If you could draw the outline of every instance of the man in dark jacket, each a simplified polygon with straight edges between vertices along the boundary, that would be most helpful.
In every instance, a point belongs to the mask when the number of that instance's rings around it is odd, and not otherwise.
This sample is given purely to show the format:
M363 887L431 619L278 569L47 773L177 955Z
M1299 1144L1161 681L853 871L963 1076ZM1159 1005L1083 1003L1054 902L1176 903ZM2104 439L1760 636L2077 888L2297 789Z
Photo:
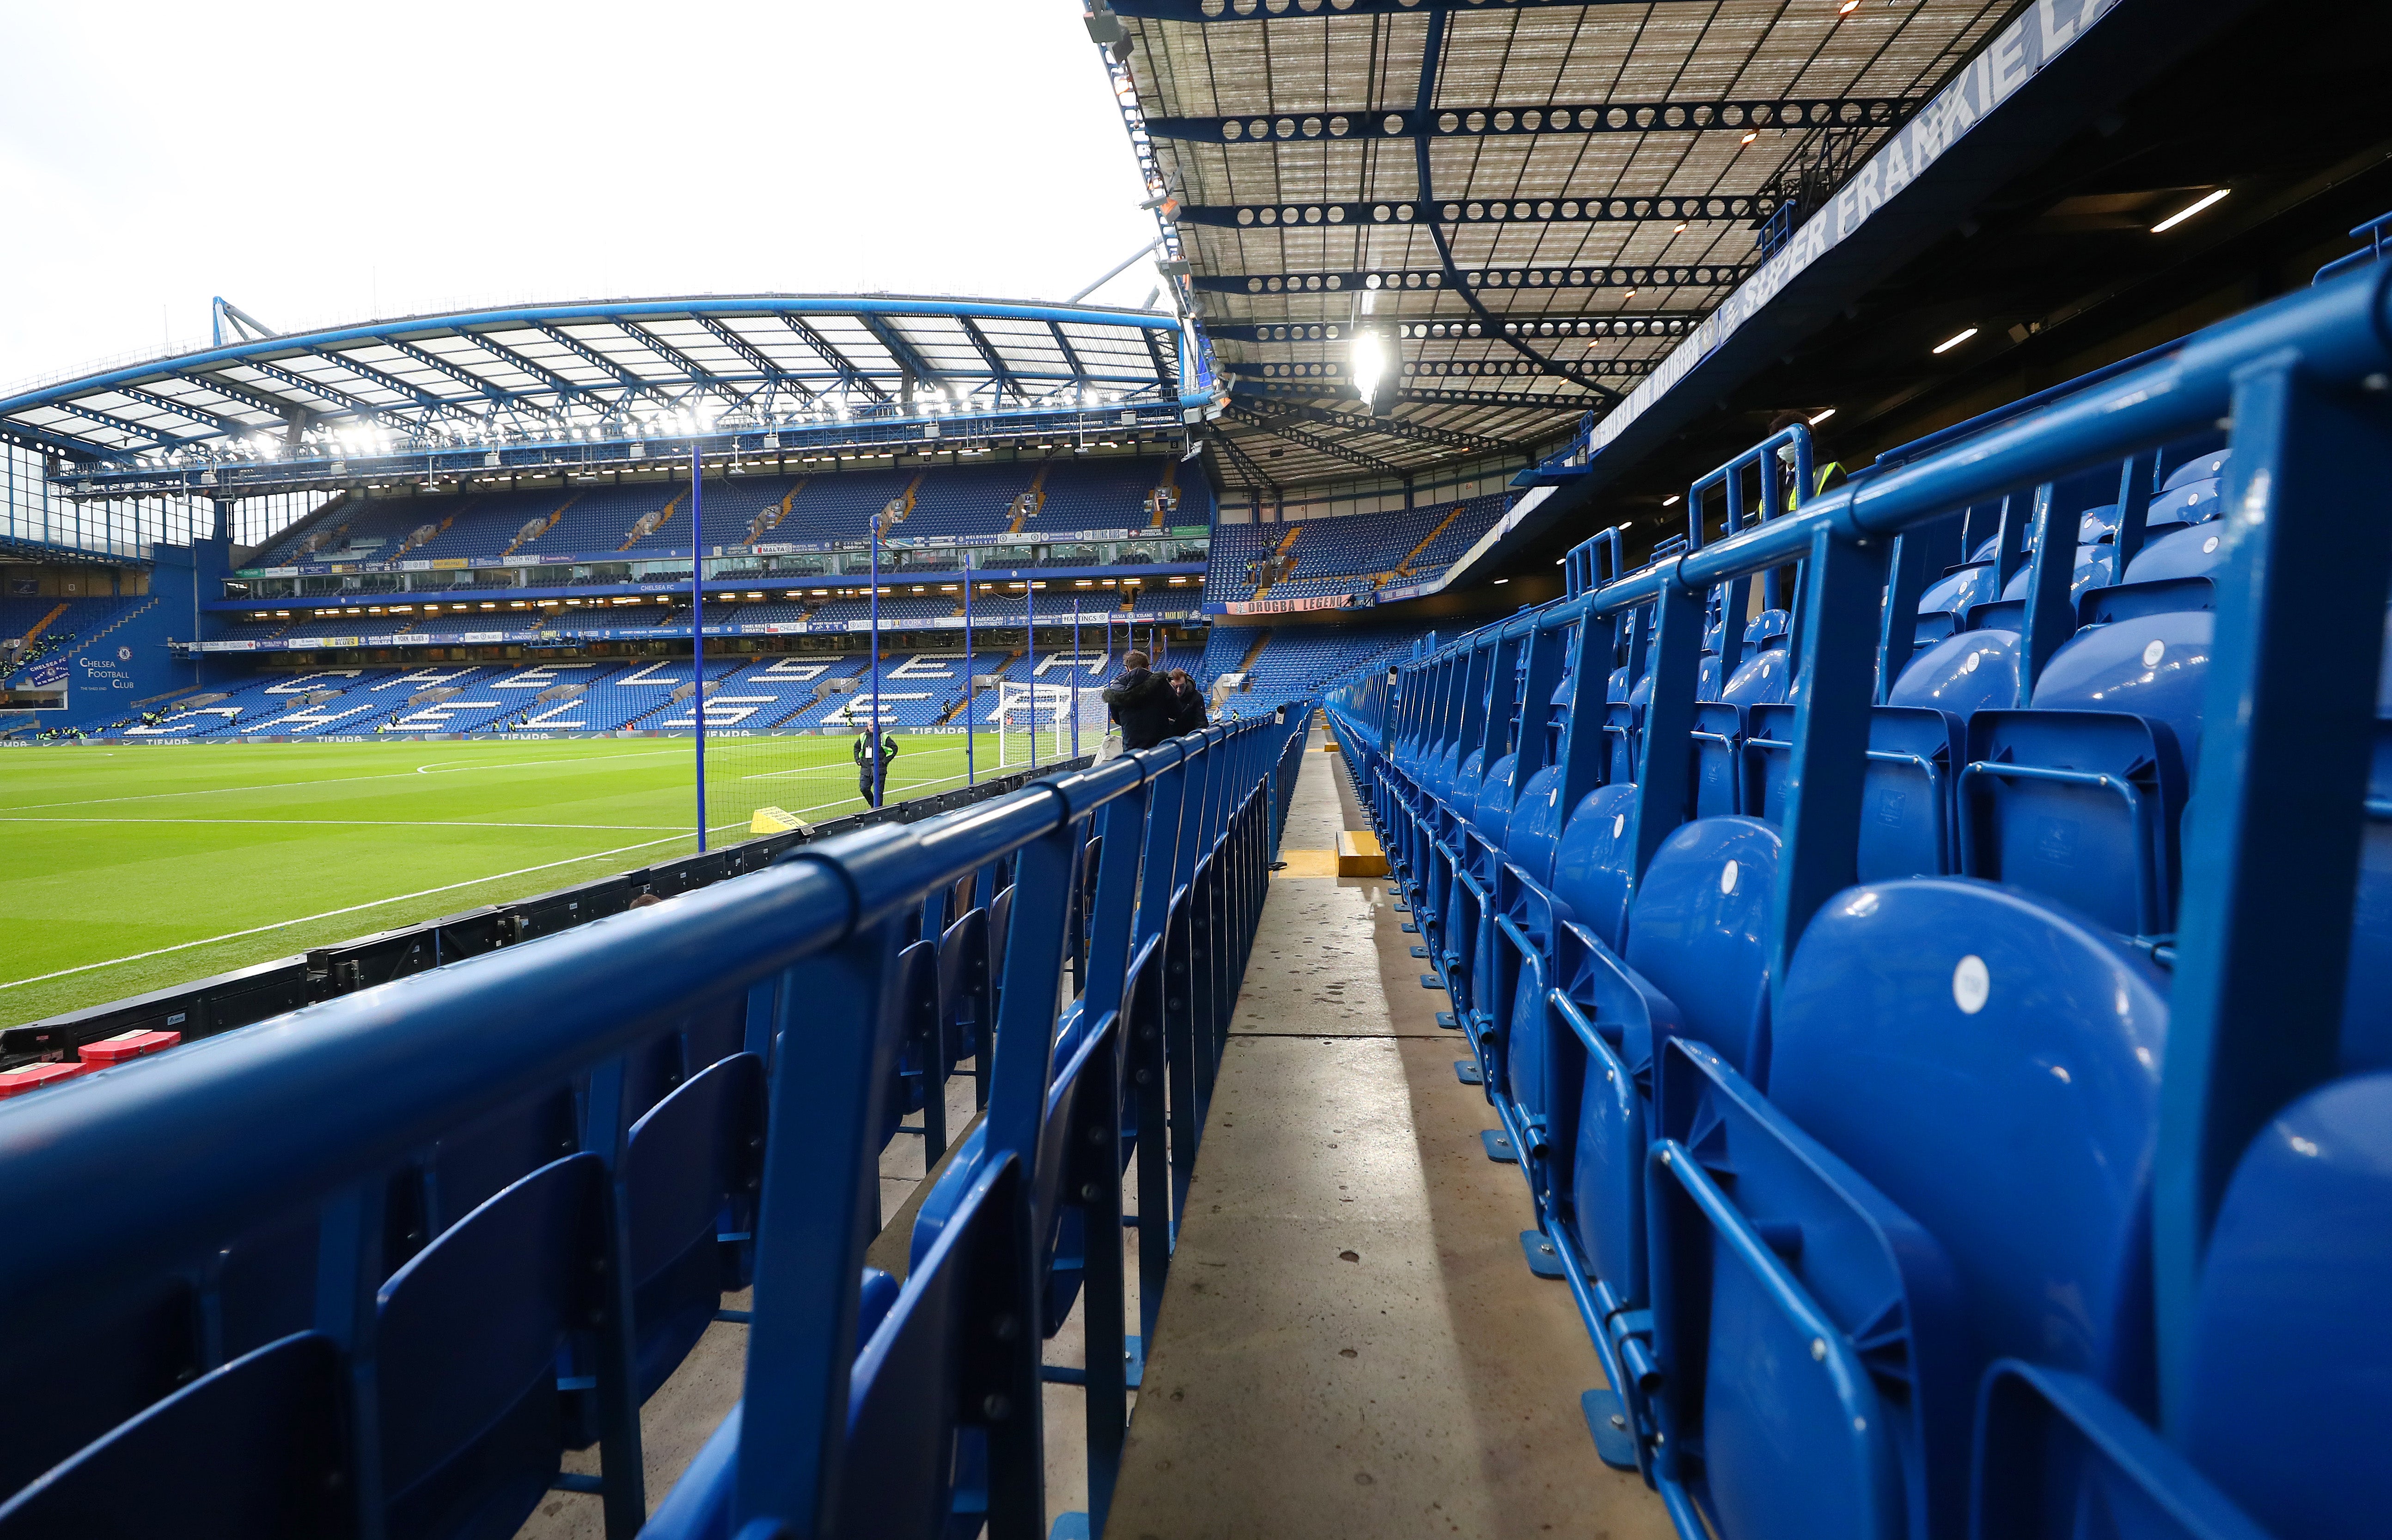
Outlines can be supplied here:
M1168 723L1174 699L1168 682L1150 672L1147 654L1134 650L1124 656L1124 671L1102 691L1102 697L1122 731L1124 749L1133 751L1153 746L1168 736Z
M1204 696L1185 669L1169 670L1167 679L1172 694L1172 707L1165 728L1166 736L1176 737L1199 731L1209 725Z
M898 754L898 744L893 735L884 732L881 738L878 756L874 756L868 731L855 737L852 753L859 773L859 794L872 808L882 806L889 762Z

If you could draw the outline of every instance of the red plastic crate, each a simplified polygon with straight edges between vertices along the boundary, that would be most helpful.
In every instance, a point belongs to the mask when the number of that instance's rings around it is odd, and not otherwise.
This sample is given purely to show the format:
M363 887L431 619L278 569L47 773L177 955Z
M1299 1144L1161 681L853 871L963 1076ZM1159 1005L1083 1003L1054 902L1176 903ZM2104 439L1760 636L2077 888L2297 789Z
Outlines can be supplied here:
M106 1066L157 1053L180 1043L181 1036L178 1032L134 1030L80 1046L78 1052L81 1058L88 1067Z
M10 1098L85 1073L90 1067L84 1064L43 1063L0 1072L0 1099Z

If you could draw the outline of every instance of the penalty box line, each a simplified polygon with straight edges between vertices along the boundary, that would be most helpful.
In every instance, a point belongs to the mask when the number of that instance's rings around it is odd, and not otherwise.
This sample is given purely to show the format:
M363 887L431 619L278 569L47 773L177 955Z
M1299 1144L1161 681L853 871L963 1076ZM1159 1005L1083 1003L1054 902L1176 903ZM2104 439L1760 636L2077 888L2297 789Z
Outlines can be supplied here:
M0 983L0 990L202 947L492 882L593 861L695 837L694 833L682 833L665 837L474 878L328 911L314 914L151 950L117 958ZM709 826L708 833L745 827L745 819ZM843 805L837 801L797 810L818 811Z

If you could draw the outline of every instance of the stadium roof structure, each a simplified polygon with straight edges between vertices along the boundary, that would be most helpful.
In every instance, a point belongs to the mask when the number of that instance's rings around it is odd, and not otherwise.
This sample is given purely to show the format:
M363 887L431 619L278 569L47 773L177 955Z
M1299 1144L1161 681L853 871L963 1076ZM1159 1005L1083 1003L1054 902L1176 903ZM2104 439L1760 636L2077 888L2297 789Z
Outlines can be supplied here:
M1376 472L1408 476L1454 454L1541 444L1618 402L2022 8L2008 0L1822 0L1795 9L1772 0L1112 0L1101 6L1131 41L1115 46L1116 88L1163 203L1231 397L1223 475L1290 486ZM1381 334L1397 358L1392 389L1366 407L1348 359L1358 323Z
M748 295L553 304L404 317L316 331L277 334L219 302L236 334L217 346L44 385L0 400L0 437L57 455L72 489L92 497L188 492L222 498L345 483L382 473L430 479L526 463L619 463L696 445L706 453L864 443L965 443L999 435L1122 427L1179 429L1184 384L1196 379L1177 318L1158 312L933 297Z

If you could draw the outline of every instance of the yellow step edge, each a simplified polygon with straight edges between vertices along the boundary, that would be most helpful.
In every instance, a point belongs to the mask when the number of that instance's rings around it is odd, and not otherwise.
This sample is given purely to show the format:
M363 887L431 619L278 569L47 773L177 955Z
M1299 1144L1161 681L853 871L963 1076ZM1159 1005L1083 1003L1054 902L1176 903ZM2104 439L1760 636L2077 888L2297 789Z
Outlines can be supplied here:
M1337 846L1337 874L1341 876L1384 876L1387 872L1386 859L1375 835L1368 831L1346 831L1340 834Z

